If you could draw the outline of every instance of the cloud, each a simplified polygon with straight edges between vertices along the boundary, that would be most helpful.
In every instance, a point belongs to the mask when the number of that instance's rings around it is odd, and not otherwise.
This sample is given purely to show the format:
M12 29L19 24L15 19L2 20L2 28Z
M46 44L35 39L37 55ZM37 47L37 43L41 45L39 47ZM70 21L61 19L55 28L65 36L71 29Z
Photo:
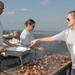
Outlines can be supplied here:
M15 15L15 12L13 11L9 11L5 14L9 16L10 15Z
M22 9L20 10L25 12L29 10L30 9L24 8L20 8Z
M50 0L43 0L39 3L42 5L46 5L49 4Z

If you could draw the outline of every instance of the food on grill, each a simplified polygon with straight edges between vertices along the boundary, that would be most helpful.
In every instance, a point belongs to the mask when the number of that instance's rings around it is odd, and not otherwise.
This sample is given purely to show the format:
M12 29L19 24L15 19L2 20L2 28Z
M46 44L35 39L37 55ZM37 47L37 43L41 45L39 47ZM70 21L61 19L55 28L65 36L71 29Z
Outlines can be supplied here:
M40 58L36 59L38 60L34 60L30 62L28 62L28 63L24 65L22 63L21 67L17 72L18 74L29 75L43 75L51 73L53 71L61 66L65 63L66 63L71 60L69 56L65 56L58 54L54 54L50 55L45 55L44 57Z
M20 70L17 71L17 73L24 73L24 71L25 73L24 68L22 63L21 66Z

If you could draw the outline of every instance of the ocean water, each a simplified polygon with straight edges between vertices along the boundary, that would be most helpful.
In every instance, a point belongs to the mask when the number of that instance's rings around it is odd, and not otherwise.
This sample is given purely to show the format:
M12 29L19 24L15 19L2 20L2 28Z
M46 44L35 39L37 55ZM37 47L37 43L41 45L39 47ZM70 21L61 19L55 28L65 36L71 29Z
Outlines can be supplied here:
M33 34L42 35L47 35L47 34L51 35L51 36L59 33L60 32L62 31L45 31L37 30L33 30ZM3 30L5 31L9 31L7 32L11 33L16 30ZM21 30L17 30L21 33L23 31Z
M33 31L33 33L40 34L47 34L54 35L60 32L61 31Z
M59 33L61 31L33 31L33 33L35 37L36 38L48 36L52 36Z
M42 34L48 34L48 33L52 35L55 34L59 33L61 31L47 31L37 30L33 30L33 33ZM16 30L5 30L3 31L8 31L10 33ZM22 32L22 30L17 30L20 32Z

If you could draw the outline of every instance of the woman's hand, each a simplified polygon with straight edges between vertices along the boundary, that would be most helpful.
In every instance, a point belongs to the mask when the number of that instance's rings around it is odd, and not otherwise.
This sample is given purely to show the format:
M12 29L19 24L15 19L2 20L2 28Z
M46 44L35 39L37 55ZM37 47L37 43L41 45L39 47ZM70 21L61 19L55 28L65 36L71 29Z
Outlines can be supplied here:
M31 47L36 44L38 40L36 39L32 41L31 40L30 47Z
M7 50L2 46L0 46L0 52L5 52Z

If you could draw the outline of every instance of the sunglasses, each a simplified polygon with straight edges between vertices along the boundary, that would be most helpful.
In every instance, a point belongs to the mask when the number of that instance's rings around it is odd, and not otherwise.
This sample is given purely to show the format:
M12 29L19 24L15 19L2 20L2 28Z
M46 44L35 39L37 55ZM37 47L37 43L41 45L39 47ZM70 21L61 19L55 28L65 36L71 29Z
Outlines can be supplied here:
M35 26L35 24L29 24L34 28Z
M33 29L35 26L36 25L32 25Z
M67 21L70 21L69 17L68 19L67 17Z

